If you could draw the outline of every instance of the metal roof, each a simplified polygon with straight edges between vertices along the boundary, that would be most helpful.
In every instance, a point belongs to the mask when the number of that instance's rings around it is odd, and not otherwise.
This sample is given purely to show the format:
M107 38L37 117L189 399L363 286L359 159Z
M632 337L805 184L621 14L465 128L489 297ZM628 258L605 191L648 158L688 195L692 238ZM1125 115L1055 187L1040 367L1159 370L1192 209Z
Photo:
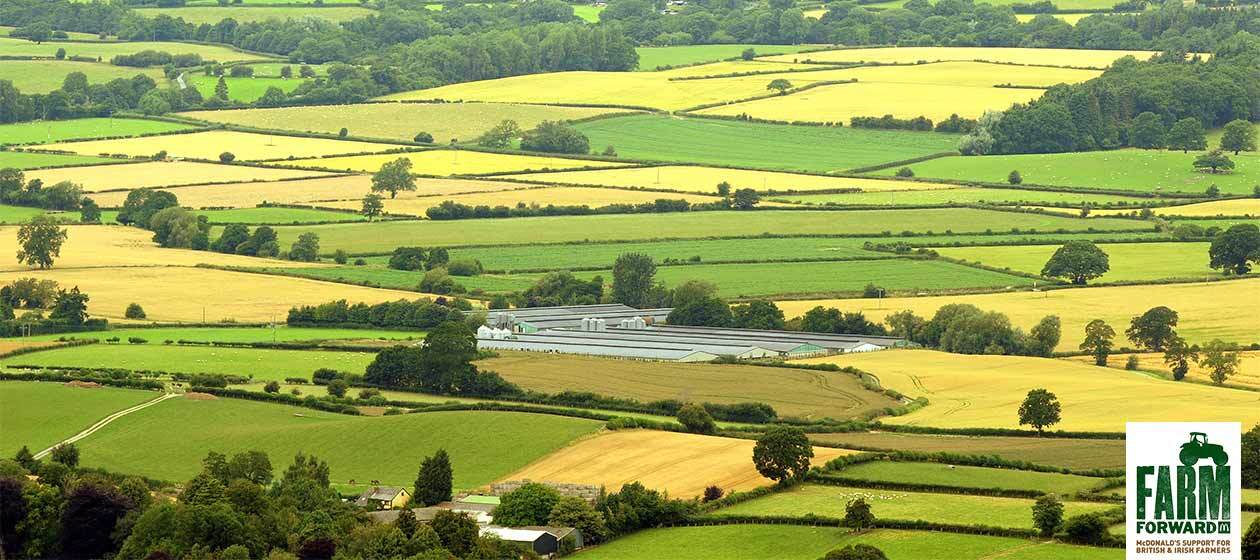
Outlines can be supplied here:
M722 346L766 349L780 353L795 353L813 351L823 351L823 348L812 344L789 341L754 340L732 337L706 336L684 336L648 329L626 329L618 327L610 327L605 331L588 331L561 329L537 333L550 336L558 336L607 340L612 339L616 340L639 341L655 345L657 343L679 344L693 347Z
M478 339L479 349L516 350L606 356L638 359L676 361L713 361L718 355L685 348L664 348L656 347L604 345L581 341L565 342L554 340L539 340L531 341L515 339Z
M842 349L857 343L867 343L884 347L892 346L905 339L895 337L847 334L817 333L798 331L749 329L671 325L654 325L648 329L688 336L728 336L745 337L749 339L786 340L812 343L827 348Z
M536 333L512 335L518 340L537 342L549 342L586 345L687 350L701 351L719 355L739 355L758 350L775 355L777 351L748 344L721 344L709 342L701 343L673 341L663 337L648 339L637 337L625 337L620 334L626 331L588 331L549 330Z

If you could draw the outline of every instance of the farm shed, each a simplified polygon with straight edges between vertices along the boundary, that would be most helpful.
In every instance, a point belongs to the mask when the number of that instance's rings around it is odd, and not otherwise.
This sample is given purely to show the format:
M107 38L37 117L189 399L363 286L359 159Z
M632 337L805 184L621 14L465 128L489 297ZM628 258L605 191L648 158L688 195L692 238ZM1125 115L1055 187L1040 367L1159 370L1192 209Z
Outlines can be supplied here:
M629 345L604 344L597 340L587 341L566 341L562 339L529 339L520 337L528 337L534 335L517 335L519 338L503 339L478 339L478 349L527 351L534 352L547 352L616 357L632 359L689 362L709 362L718 358L717 354L702 352L678 345L670 346L637 344Z
M640 337L620 331L579 331L558 329L542 331L531 334L518 333L509 338L531 342L576 344L581 345L587 344L603 346L638 347L685 350L704 352L709 354L734 356L740 359L751 359L776 357L780 354L775 350L747 344L730 343L681 341L672 340L667 337Z
M844 334L819 333L792 331L668 325L653 325L650 330L682 336L704 336L731 337L748 340L789 341L812 344L834 351L846 352L858 348L864 348L863 344L881 348L898 347L908 344L906 340L898 337Z
M487 313L486 324L491 327L508 329L528 333L546 329L561 328L580 328L584 319L603 319L606 325L615 325L626 319L642 319L646 322L663 322L673 308L647 309L637 309L620 304L601 304L584 306L565 306L510 309Z
M410 494L405 488L397 487L372 487L360 495L355 504L368 509L379 510L393 510L405 507L410 498Z
M492 518L490 513L496 506L492 504L464 503L466 502L443 502L433 506L411 509L418 522L427 523L431 521L439 511L447 510L467 515L483 526L491 524ZM393 524L402 510L396 509L367 512L367 516L374 522L384 524Z
M574 548L581 548L580 532L570 527L533 527L511 528L490 526L480 529L480 536L494 536L506 541L529 549L540 555L548 555L555 554L560 551L560 541L567 537L574 539Z

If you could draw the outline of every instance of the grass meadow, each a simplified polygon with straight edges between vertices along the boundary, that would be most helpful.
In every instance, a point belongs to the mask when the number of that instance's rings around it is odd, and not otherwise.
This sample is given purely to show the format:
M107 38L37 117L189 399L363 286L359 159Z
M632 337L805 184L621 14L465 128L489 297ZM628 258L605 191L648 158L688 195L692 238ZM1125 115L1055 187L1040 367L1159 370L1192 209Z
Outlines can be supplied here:
M1106 479L1078 475L995 468L951 465L942 463L929 463L874 461L846 467L838 472L839 476L879 482L910 484L922 484L957 487L988 488L1037 491L1065 495L1092 490L1105 484ZM1027 526L1031 527L1031 507L1028 508Z
M119 78L129 79L137 75L145 75L160 83L164 82L165 78L160 68L139 68L115 66L105 63L85 62L66 60L0 60L0 73L16 87L23 94L32 94L47 93L61 88L67 74L78 72L84 73L90 84L100 84Z
M26 222L35 216L41 215L45 213L44 209L16 206L4 205L0 205L0 224L16 224Z
M0 168L30 169L75 166L79 166L116 161L110 159L92 156L20 152L0 151Z
M244 103L251 103L262 97L268 89L275 87L280 89L286 93L290 93L306 80L301 79L270 77L235 77L227 76L223 78L228 88L228 98L233 101L238 101ZM204 98L214 97L219 78L214 76L198 75L185 75L185 80L199 91Z
M649 115L596 120L575 125L589 138L593 147L614 146L620 156L639 159L753 167L768 169L827 173L956 150L959 136L948 134L827 127L803 127L706 119L692 119Z
M410 141L420 132L430 132L436 143L445 144L452 140L471 141L505 119L515 120L524 130L532 129L542 121L579 119L624 111L611 109L492 103L367 103L348 105L309 107L259 108L182 113L186 117L214 122L269 129L336 134L345 126L353 136Z
M289 224L366 221L366 217L358 213L308 208L268 207L249 208L201 210L197 214L206 216L210 224L227 224L232 223L255 224Z
M1209 186L1216 185L1225 194L1251 194L1254 185L1260 182L1260 156L1252 154L1229 155L1237 165L1231 174L1214 174L1197 172L1191 165L1197 155L1163 150L1124 149L1120 150L1054 154L1039 154L941 158L909 165L918 177L1004 183L1010 171L1019 170L1025 184L1062 186L1147 192L1203 193ZM892 176L897 170L885 169L876 174Z
M250 208L263 203L296 204L355 198L360 199L370 192L371 177L366 175L327 177L304 179L188 186L164 189L175 194L181 205L193 208ZM93 193L90 197L104 208L118 208L122 206L129 192L125 190ZM180 174L173 178L154 178L150 181L205 180L194 172L184 180ZM126 172L108 176L111 185L131 175L130 170L118 170ZM274 170L299 175L324 174L305 170Z
M1107 218L1085 220L1071 217L962 208L907 210L877 210L857 212L831 212L784 210L746 212L724 211L654 214L633 214L440 221L397 221L368 224L338 224L278 229L281 246L288 246L303 232L312 231L320 236L322 250L330 254L338 248L354 253L388 253L408 240L421 239L431 246L459 246L474 241L493 241L504 245L596 241L647 240L743 236L776 235L878 235L905 231L923 233L983 233L987 230L1003 232L1016 228L1022 232L1083 231L1091 229L1100 232L1143 228L1145 223L1132 220Z
M322 172L270 168L240 165L227 165L186 161L145 161L133 163L37 170L25 173L28 180L38 178L47 186L63 181L70 181L81 186L88 193L107 190L118 190L228 182L275 181L328 175ZM218 185L224 188L232 188L236 185ZM126 193L122 192L119 196L125 198ZM181 196L180 201L188 205ZM280 190L281 184L274 187Z
M807 484L715 511L715 515L797 516L808 514L836 518L844 518L846 503L861 497L867 501L877 519L922 520L948 524L993 526L1024 529L1032 527L1032 507L1035 500L955 494L941 494L882 489ZM1064 517L1108 510L1117 507L1114 503L1064 502Z
M132 344L126 343L90 345L29 353L0 360L1 365L66 366L75 367L99 367L189 373L207 373L241 375L263 381L273 380L282 381L288 377L304 377L308 379L313 371L322 367L361 374L376 354L365 352L345 352L318 350L290 350L164 345L159 333L137 335L148 340L149 344Z
M1260 389L1260 352L1252 351L1244 351L1239 353L1240 357L1240 363L1235 374L1229 377L1226 383L1231 386L1239 386L1245 388ZM1130 356L1136 356L1138 360L1138 368L1142 370L1160 372L1172 378L1172 371L1163 359L1163 354L1157 353L1138 353L1136 354L1114 354L1109 357L1108 366L1115 368L1123 368ZM1192 361L1186 378L1204 383L1211 383L1209 371ZM1080 363L1093 364L1093 358L1089 356L1074 356L1066 359Z
M378 417L349 416L275 404L229 399L206 400L173 399L119 419L108 428L80 442L82 464L116 472L141 475L163 480L184 481L201 471L201 460L210 450L229 454L249 450L267 451L277 472L283 472L298 451L328 462L333 482L380 480L385 485L411 486L420 461L441 447L449 452L454 469L455 489L471 489L489 483L601 427L602 422L549 415L501 412L440 412ZM143 454L133 452L138 448L149 450ZM388 461L382 452L389 449Z
M357 172L376 172L383 164L402 158L412 161L412 173L423 175L448 176L453 175L470 175L538 170L608 167L618 167L626 164L592 160L582 160L558 157L484 152L464 150L443 150L439 149L416 152L329 157L299 160L285 163L288 165Z
M692 204L715 203L722 201L719 197L685 193L664 193L652 191L590 187L563 187L526 188L512 190L490 191L457 195L444 195L382 200L386 214L421 217L426 216L426 211L447 201L451 201L469 206L516 207L523 205L531 207L562 206L586 206L593 208L615 205L634 205L651 203L659 199L684 200ZM362 208L362 200L346 200L321 204L321 206L358 211ZM770 205L788 206L784 204L770 203Z
M69 334L42 335L26 338L37 341L55 341L62 337L103 340L112 337L118 337L125 341L130 337L146 338L150 343L158 344L166 340L183 340L201 342L246 343L257 342L284 342L338 340L405 340L422 339L426 333L418 331L398 331L371 329L338 329L291 327L281 325L276 328L266 327L172 327L150 328L117 328L106 331L97 331Z
M404 271L391 269L381 265L367 266L346 266L312 268L263 267L250 269L259 273L290 275L320 280L404 290L416 290L424 275L424 271ZM541 274L484 274L471 277L454 277L455 282L470 290L481 290L489 294L505 293L525 290L537 282Z
M1123 432L1126 422L1155 421L1159 418L1192 413L1208 421L1241 421L1248 426L1260 420L1260 396L1257 392L1167 381L1141 373L1104 368L1054 359L1009 356L961 355L924 350L898 350L867 354L807 359L806 363L831 363L859 368L876 376L884 387L898 390L912 398L926 397L931 404L910 414L884 419L886 423L955 428L991 427L1018 428L1018 404L1032 389L1043 388L1056 394L1062 405L1062 420L1053 430ZM1148 406L1153 402L1162 403L1157 407Z
M1124 440L1008 437L990 437L880 432L851 432L847 433L810 433L810 439L815 442L834 446L864 449L901 450L933 453L940 452L974 455L995 455L1010 460L1077 469L1122 468L1126 465Z
M640 531L607 544L582 550L574 557L581 560L648 560L670 557L697 560L749 560L771 558L786 560L815 560L834 548L852 544L867 544L879 548L892 560L910 560L939 557L946 550L951 560L983 560L1000 557L1004 560L1050 560L1068 558L1075 560L1122 560L1124 550L1037 542L1024 539L934 532L904 531L880 529L857 534L838 528L804 526L739 524L732 525L673 527Z
M64 49L66 58L77 57L101 58L103 62L109 62L113 56L132 54L146 50L162 51L173 55L186 54L199 54L205 61L228 62L270 60L271 57L248 53L224 46L167 41L123 41L113 42L91 41L48 41L37 43L24 39L0 37L0 56L23 57L53 57L59 49Z
M46 148L56 150L62 150L85 155L120 154L136 157L148 157L160 151L167 151L171 157L191 158L217 161L223 152L230 151L239 160L252 161L321 156L363 152L380 152L399 147L395 145L352 141L257 134L223 130L213 130L204 132L113 140L104 140L51 144Z
M230 18L240 23L260 22L270 19L303 19L308 17L326 20L335 23L366 17L374 14L374 10L358 7L334 6L323 7L297 6L269 7L246 6L228 7L217 6L207 7L136 8L135 13L150 18L160 15L165 15L175 18L181 18L186 22L196 25L205 24L215 25L222 20Z
M845 189L861 189L866 194L888 191L906 191L952 189L952 185L940 183L827 176L704 166L663 165L646 167L632 167L602 170L568 171L512 175L505 178L534 182L664 190L713 194L719 182L728 182L732 189L751 188L764 193L790 191L821 191Z
M854 193L780 195L771 198L778 200L818 205L872 205L885 206L939 204L967 204L984 203L1006 205L1063 204L1099 206L1120 203L1139 204L1150 199L1103 194L1063 192L1054 191L988 188L940 188L903 191L894 190ZM1074 212L1070 207L1058 210L1064 212Z
M35 121L0 125L0 144L32 144L70 140L148 134L173 131L188 130L194 127L182 124L159 121L125 118L85 118L61 121Z
M1167 243L1135 243L1103 244L1098 246L1109 256L1110 271L1090 283L1132 281L1148 281L1170 279L1205 279L1222 277L1221 271L1209 268L1208 242L1171 242ZM1052 245L1020 246L947 248L935 249L943 256L980 263L989 266L1040 275L1043 266L1059 247Z
M112 413L157 397L155 392L107 387L89 388L72 387L52 382L0 381L0 424L3 428L3 436L0 440L0 452L5 458L12 457L23 445L28 446L32 453L36 453L78 432Z
M478 361L479 368L500 373L504 378L525 388L545 392L556 392L578 388L604 395L637 399L644 402L663 399L698 400L719 403L764 402L774 407L779 415L812 419L833 418L837 419L850 418L895 404L890 398L863 388L857 378L843 373L737 365L660 363L569 355L516 352L502 352L500 357Z
M890 47L886 48L864 48L842 49L807 53L800 55L785 55L766 57L766 60L786 62L807 61L818 63L859 63L910 64L947 61L962 62L978 61L1027 65L1105 68L1117 59L1130 55L1142 60L1149 59L1156 52L1142 51L993 47Z
M715 44L711 45L693 45L658 47L636 47L639 58L638 70L651 71L666 67L672 67L724 60L741 56L746 49L753 49L758 56L796 53L818 47L810 45L729 44Z

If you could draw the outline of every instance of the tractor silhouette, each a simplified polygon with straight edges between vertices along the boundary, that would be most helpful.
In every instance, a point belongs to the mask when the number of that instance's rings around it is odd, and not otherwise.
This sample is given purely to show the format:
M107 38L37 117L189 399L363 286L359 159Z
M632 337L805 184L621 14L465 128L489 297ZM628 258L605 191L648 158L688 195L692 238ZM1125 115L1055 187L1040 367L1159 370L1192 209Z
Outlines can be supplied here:
M1193 466L1203 459L1210 459L1218 466L1226 464L1228 460L1228 454L1221 445L1208 443L1207 434L1199 432L1192 432L1190 441L1182 444L1179 458L1182 465Z

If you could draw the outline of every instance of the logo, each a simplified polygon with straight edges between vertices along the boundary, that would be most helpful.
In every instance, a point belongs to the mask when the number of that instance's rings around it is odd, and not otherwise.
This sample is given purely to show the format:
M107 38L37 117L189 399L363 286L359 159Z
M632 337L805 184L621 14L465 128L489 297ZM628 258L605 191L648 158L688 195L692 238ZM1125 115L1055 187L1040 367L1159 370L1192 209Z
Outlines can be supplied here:
M1241 443L1241 427L1239 423L1128 423L1126 438L1127 471L1126 476L1126 521L1127 559L1132 560L1158 559L1235 560L1240 559L1241 521L1241 474L1238 465Z

